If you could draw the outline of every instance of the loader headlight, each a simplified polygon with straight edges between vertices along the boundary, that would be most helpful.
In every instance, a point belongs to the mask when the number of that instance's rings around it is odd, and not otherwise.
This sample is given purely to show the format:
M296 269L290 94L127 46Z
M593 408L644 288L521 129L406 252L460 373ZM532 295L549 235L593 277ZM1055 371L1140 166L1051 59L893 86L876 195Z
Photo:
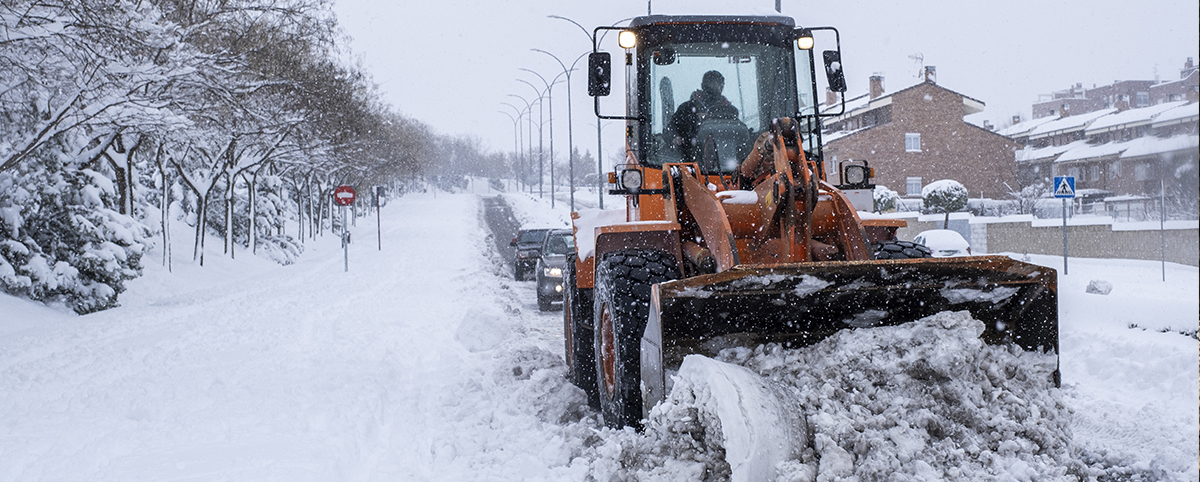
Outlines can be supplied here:
M562 273L561 268L554 267L552 268L544 268L544 275L552 277L561 277Z
M637 169L627 169L621 172L621 186L630 191L635 191L639 190L642 184L642 172Z
M619 46L626 49L635 48L637 41L636 35L634 32L626 30L619 33L618 40Z
M865 167L861 166L847 166L845 170L845 179L847 184L856 185L866 182L867 178L867 172Z

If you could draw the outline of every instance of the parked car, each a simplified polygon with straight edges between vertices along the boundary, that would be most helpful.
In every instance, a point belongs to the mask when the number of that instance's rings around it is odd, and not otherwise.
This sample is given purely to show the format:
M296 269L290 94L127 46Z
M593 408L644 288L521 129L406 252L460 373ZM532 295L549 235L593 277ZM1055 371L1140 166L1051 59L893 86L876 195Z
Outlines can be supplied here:
M952 257L971 256L971 251L969 242L964 239L962 235L955 231L944 229L936 229L922 232L913 239L915 243L924 245L930 249L933 257Z
M536 267L537 293L537 298L539 310L544 311L549 310L554 302L563 301L563 274L568 254L574 252L574 238L571 229L557 229L549 232L541 249L541 253Z
M521 281L526 280L537 264L541 248L544 243L546 236L554 228L522 228L518 232L516 237L509 244L517 249L514 261L514 276L516 280Z

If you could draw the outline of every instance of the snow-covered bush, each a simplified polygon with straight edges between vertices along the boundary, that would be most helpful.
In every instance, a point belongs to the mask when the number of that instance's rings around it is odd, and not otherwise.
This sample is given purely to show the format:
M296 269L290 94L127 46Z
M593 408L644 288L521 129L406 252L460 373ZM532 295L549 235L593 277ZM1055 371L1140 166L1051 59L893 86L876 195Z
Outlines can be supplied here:
M118 294L125 290L124 282L140 275L140 260L150 231L139 222L112 209L115 193L111 180L93 171L56 160L32 159L9 171L0 172L0 291L49 303L63 303L81 315L116 306Z
M887 213L897 211L900 198L898 193L882 185L876 185L873 193L875 213Z
M947 179L933 182L925 186L922 190L922 198L925 207L933 212L946 214L945 224L948 224L949 213L959 211L967 207L968 193L964 185L956 181Z

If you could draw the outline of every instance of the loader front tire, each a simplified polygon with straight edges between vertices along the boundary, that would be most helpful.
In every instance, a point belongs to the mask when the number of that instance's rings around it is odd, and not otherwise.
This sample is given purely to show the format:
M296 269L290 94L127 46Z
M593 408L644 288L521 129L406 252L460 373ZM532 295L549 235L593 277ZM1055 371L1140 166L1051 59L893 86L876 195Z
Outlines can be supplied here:
M651 285L676 278L678 270L675 258L663 252L638 249L627 249L605 254L597 270L594 292L594 339L597 385L602 413L605 425L614 428L629 426L641 429L642 401L640 386L640 350L641 338L648 319L650 291Z
M600 410L599 394L596 378L596 370L593 327L592 328L593 311L592 288L577 288L577 276L575 266L576 257L571 255L567 258L564 273L563 311L564 319L565 359L567 364L569 381L581 389L586 393L589 406L594 410Z
M890 240L872 243L873 258L877 260L898 259L915 259L930 258L932 254L931 250L926 246L912 242L895 240Z

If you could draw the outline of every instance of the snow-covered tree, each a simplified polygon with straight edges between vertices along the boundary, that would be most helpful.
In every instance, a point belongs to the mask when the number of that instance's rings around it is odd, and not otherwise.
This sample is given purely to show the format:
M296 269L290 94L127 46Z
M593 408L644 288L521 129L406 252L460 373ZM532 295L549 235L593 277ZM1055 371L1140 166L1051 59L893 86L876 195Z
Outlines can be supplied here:
M936 181L925 186L922 190L922 197L925 207L931 211L945 213L943 229L948 227L949 213L962 210L968 206L968 193L966 187L957 181L948 179Z

